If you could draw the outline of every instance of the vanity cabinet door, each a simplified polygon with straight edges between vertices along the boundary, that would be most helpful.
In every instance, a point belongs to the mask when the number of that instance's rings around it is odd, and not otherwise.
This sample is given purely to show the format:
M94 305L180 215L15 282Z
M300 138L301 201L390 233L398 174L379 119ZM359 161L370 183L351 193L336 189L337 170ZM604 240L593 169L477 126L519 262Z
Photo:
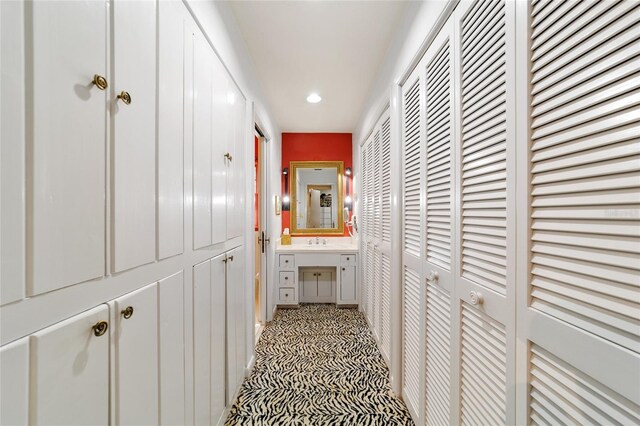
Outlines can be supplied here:
M356 295L356 266L341 266L340 269L340 287L339 302L346 303L355 303Z
M310 302L314 300L318 294L318 289L317 272L307 271L302 273L303 277L302 293L301 298L301 302Z
M107 324L109 319L108 306L102 305L33 334L30 339L30 423L36 425L107 425L109 418L109 347L110 323L107 329L93 329L96 324Z
M158 304L157 285L153 284L121 297L109 303L113 311L111 316L115 317L113 334L114 338L114 379L115 425L145 425L158 424L159 381L158 376Z
M317 294L318 298L330 298L334 296L333 285L333 273L328 271L317 272Z

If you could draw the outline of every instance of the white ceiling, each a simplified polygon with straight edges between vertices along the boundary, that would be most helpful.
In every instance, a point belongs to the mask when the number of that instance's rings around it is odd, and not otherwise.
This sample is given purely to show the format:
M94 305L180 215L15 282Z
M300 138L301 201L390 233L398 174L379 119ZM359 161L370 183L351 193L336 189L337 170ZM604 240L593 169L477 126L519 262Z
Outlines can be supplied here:
M269 108L283 132L353 132L361 115L370 90L406 5L405 1L317 1L232 1L231 6L249 50L261 84L265 92ZM319 104L307 103L306 98L312 92L317 92L324 99Z

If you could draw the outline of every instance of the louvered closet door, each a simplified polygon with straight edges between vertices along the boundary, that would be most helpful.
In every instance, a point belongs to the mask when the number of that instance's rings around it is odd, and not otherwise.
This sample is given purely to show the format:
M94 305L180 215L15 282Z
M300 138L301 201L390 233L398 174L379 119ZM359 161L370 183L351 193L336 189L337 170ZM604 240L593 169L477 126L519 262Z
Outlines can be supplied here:
M379 245L381 254L379 276L380 274L380 320L379 337L383 355L388 362L390 360L391 348L391 143L390 120L388 109L381 118L381 154L380 165L381 183L380 187L381 201L381 224L380 241Z
M421 256L423 252L422 241L422 224L421 205L423 176L422 141L424 133L422 119L424 110L421 71L419 65L402 87L402 157L403 165L402 169L403 243L402 269L403 301L403 358L402 362L403 378L403 398L416 423L423 423L423 418L421 414L423 379L423 317L421 276L422 272Z
M425 422L431 425L443 425L453 423L450 399L457 396L451 393L452 354L457 349L451 345L451 326L452 296L454 287L452 271L455 263L451 245L455 238L454 234L455 218L453 208L452 190L455 186L455 169L452 160L455 156L453 152L454 129L453 86L453 20L449 20L426 52L421 69L425 77L425 131L426 187L424 219L425 257L424 269L426 290L425 339Z
M372 193L373 215L373 233L374 259L373 270L374 276L372 296L371 320L376 337L380 340L380 312L381 308L380 304L382 283L381 276L381 253L380 249L381 231L381 204L382 200L381 195L381 131L379 126L376 126L373 139L373 162L372 175L373 189Z
M362 216L362 228L361 233L362 247L361 260L362 270L361 279L362 283L361 298L360 302L363 310L366 314L368 307L368 296L370 284L369 279L368 247L367 245L369 229L368 214L368 209L370 208L368 198L368 187L369 183L368 174L369 141L368 141L363 145L362 156Z
M374 303L375 285L376 274L375 273L374 238L375 219L374 210L375 199L374 198L375 193L374 188L374 162L375 152L373 140L373 134L367 145L367 172L366 176L367 196L367 204L366 208L367 224L366 238L367 252L367 269L366 273L367 283L367 295L366 310L369 323L373 328L374 322L373 314L375 307Z
M529 214L522 221L521 234L528 235L530 252L524 260L527 297L519 299L518 312L529 349L527 411L521 420L537 424L640 424L640 292L640 25L640 3L636 1L570 2L566 3L534 1L520 24L530 26L530 88L528 110L530 114L530 150L520 157L531 171L519 189L531 187Z
M456 221L458 232L456 250L460 265L456 269L455 308L453 322L460 343L459 362L459 395L453 399L455 416L463 424L515 424L515 220L515 186L514 53L514 27L515 3L502 0L462 1L455 10L455 82L456 134L454 151L456 155Z

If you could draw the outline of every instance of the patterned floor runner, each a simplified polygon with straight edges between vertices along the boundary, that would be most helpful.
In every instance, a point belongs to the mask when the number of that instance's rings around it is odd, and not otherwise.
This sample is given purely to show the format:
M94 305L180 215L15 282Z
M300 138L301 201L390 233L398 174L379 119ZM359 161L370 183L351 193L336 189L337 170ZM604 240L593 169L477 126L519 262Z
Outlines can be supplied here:
M245 381L226 421L226 425L413 425L405 405L391 390L388 370L372 336L363 315L355 309L337 309L335 305L321 304L308 304L296 309L279 310L273 321L266 326L256 348L256 361L252 374Z

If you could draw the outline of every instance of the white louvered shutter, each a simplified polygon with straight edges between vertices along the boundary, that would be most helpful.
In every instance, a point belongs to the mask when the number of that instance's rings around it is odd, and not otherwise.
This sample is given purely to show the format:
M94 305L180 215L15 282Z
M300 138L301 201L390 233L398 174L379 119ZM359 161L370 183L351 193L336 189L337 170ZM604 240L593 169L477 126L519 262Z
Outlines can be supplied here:
M421 254L421 221L420 217L421 173L421 140L422 136L421 119L421 95L420 91L421 85L419 79L415 79L412 83L407 83L408 87L403 92L403 214L403 224L404 252L419 258Z
M452 208L452 189L455 179L452 149L454 136L453 89L454 78L453 49L453 20L448 20L425 54L423 71L425 76L425 149L426 164L425 259L424 269L426 276L425 355L425 423L434 425L449 424L452 419L451 406L451 358L455 348L451 344L451 321L453 282L451 244L454 235L455 217Z
M374 131L373 147L374 151L373 162L373 197L374 227L373 239L374 247L374 282L372 319L375 332L377 337L380 338L381 329L380 319L382 282L381 275L381 253L380 249L382 220L381 219L382 196L381 179L381 130L379 124Z
M456 136L458 209L456 213L461 245L456 249L460 264L457 272L455 293L459 303L454 312L460 347L459 367L460 393L456 403L461 424L513 424L515 420L515 289L515 160L515 84L514 37L515 3L502 0L462 1L455 10L456 121L460 133Z
M423 423L422 410L424 352L422 351L424 339L422 296L422 261L421 257L423 242L421 204L424 177L422 152L423 136L423 81L420 77L421 70L419 65L402 87L402 158L403 254L402 258L403 312L403 398L416 423Z
M391 260L392 256L391 247L391 133L389 111L387 110L380 119L381 123L381 238L380 246L381 252L381 266L380 275L381 279L380 300L380 337L383 354L389 362L391 354Z
M360 302L366 314L369 286L368 276L367 237L368 239L369 225L367 219L367 212L369 207L368 200L368 167L369 145L367 140L362 147L361 170L362 181L361 185L362 191L361 220L362 218L360 233L362 251L360 254L360 258L362 271L361 275L361 298Z
M533 1L527 17L530 28L530 151L526 153L530 166L529 179L519 189L531 187L528 228L520 228L530 237L529 254L527 296L519 306L518 320L524 322L529 351L529 422L536 424L554 423L595 424L640 424L640 214L640 13L640 1L579 2Z

